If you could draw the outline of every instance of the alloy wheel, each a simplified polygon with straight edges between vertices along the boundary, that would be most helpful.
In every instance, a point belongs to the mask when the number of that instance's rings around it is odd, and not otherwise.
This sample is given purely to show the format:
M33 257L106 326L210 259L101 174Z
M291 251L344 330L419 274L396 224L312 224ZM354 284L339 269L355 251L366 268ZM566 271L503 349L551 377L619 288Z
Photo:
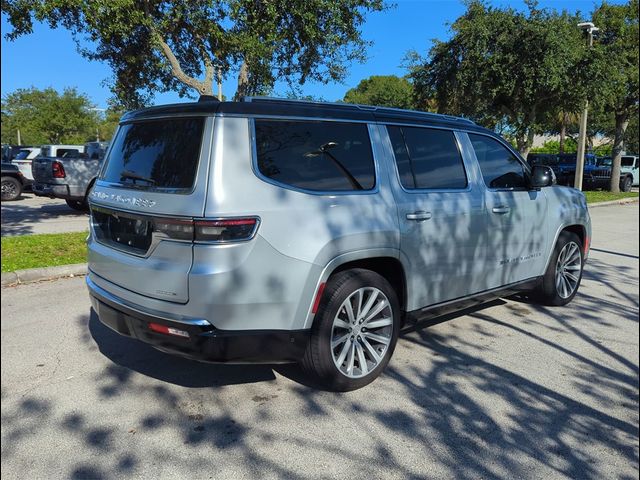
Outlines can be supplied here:
M564 299L569 298L576 290L579 282L582 268L582 259L579 245L574 242L568 242L562 249L558 257L556 265L556 289L559 296Z
M335 366L344 375L350 378L361 378L373 371L383 360L391 342L393 331L393 314L389 300L382 291L374 287L363 287L350 294L340 307L333 321L331 337L331 349Z

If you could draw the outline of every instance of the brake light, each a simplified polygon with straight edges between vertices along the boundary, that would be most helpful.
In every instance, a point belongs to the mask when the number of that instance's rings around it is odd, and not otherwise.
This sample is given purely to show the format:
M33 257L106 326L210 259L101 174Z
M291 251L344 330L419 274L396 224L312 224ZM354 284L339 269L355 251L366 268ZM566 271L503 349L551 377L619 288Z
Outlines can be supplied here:
M193 241L194 224L192 220L172 219L154 219L153 230L161 233L172 239Z
M65 172L64 167L61 163L57 161L53 161L52 164L52 169L53 177L56 178L63 178L67 177Z
M247 240L253 237L258 225L258 219L254 217L248 218L238 218L207 220L195 220L163 218L153 220L153 230L160 233L172 239L193 241L216 242L236 241Z
M253 237L258 225L258 219L254 217L249 218L240 218L212 220L195 220L195 241L234 241L247 240Z

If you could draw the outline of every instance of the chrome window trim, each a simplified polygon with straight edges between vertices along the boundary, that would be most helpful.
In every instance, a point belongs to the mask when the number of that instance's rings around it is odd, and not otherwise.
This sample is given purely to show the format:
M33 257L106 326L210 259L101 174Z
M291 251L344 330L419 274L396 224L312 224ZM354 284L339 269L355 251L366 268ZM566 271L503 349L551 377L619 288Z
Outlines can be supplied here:
M430 189L426 188L418 188L410 189L405 187L401 181L396 157L391 144L391 153L393 157L394 170L398 184L403 191L408 194L448 193L460 193L471 192L472 188L464 158L459 140L456 134L457 129L442 127L436 127L417 125L409 125L390 123L380 123L380 125L384 126L387 137L390 143L390 137L387 128L389 126L404 126L418 128L429 128L448 131L453 135L455 144L458 150L466 181L466 187L457 189L453 188Z
M248 124L250 140L252 167L254 175L263 182L282 188L304 194L319 196L336 196L359 195L373 195L379 193L379 163L376 157L372 137L371 126L371 122L354 122L347 120L336 120L342 123L363 123L367 125L367 134L369 138L374 169L374 185L371 189L363 190L310 190L279 182L263 175L260 171L258 166L257 149L257 142L255 132L255 119L275 119L275 117L265 116L259 116L240 116L248 119ZM305 121L325 121L314 117L299 117L280 116L276 119L284 120Z

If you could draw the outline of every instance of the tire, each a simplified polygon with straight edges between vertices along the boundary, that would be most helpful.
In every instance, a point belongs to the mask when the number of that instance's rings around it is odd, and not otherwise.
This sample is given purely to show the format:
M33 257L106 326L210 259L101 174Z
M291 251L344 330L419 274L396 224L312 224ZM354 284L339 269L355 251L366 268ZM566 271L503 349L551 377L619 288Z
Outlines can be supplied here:
M87 202L84 200L75 200L65 199L65 201L69 207L77 211L87 211L88 207Z
M632 177L626 176L622 181L620 186L620 190L623 192L630 192L632 187L633 181Z
M560 306L568 304L575 296L579 288L582 277L584 264L583 247L581 240L574 232L562 231L556 244L547 269L539 286L534 295L540 303L551 306Z
M21 196L22 190L22 184L17 178L6 176L1 178L1 201L11 201L15 200Z
M396 345L400 328L400 307L396 292L386 279L374 272L363 269L354 269L338 273L329 279L321 299L312 329L309 343L302 362L303 369L324 387L334 391L349 391L363 387L377 378L387 365ZM353 315L349 316L348 305L352 306Z

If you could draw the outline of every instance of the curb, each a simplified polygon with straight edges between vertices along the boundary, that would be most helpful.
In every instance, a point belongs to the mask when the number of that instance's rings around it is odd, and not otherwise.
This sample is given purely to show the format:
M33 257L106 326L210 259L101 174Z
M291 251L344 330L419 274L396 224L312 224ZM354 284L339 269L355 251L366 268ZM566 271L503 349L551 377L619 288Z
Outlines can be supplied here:
M588 204L589 209L593 208L600 207L615 205L622 205L639 202L640 197L628 197L630 198L625 198L617 200L607 201Z
M50 267L19 270L12 272L1 273L1 283L2 287L20 284L36 282L46 280L52 280L60 278L86 275L87 271L87 263L75 264Z

